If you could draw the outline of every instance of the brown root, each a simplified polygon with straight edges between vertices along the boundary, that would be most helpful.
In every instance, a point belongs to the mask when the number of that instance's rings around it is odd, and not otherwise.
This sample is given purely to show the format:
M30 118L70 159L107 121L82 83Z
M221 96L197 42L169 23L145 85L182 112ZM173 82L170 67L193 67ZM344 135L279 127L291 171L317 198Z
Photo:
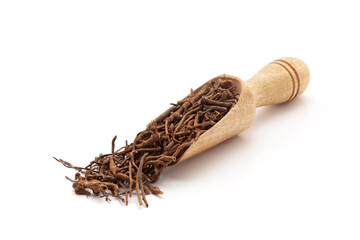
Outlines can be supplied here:
M140 205L144 204L148 206L146 195L151 194L164 194L157 186L150 185L158 181L164 169L168 167L176 164L193 142L225 116L238 99L238 95L234 85L225 76L221 76L205 85L201 89L191 92L188 96L174 104L167 110L148 124L146 129L138 133L132 143L125 142L125 146L115 150L116 135L111 141L111 154L101 154L92 161L85 168L76 166L61 159L53 158L66 167L77 170L74 180L65 177L72 182L75 193L88 196L92 194L100 197L104 197L106 201L110 201L109 194L119 199L127 205L129 197L132 197L132 194L135 190Z

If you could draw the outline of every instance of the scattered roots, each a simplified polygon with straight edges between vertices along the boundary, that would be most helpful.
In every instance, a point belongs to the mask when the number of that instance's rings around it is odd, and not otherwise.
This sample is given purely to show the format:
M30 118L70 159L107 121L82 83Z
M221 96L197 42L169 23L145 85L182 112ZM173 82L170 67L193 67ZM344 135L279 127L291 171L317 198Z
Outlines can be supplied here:
M128 198L132 196L133 191L135 190L140 206L144 203L147 208L148 204L146 197L147 194L160 194L164 193L158 187L151 185L157 182L163 170L167 167L176 164L184 153L191 145L195 141L205 132L218 122L231 108L238 100L238 95L234 85L225 76L220 76L206 84L200 89L196 91L192 91L188 96L174 104L167 110L150 123L145 130L137 134L133 142L115 151L115 146L116 136L113 138L112 143L111 153L106 155L100 154L84 168L75 166L61 159L53 158L67 167L78 171L75 175L75 180L65 177L72 182L75 193L88 196L92 194L97 196L104 197L106 201L110 201L109 194L120 199L123 203L128 204Z

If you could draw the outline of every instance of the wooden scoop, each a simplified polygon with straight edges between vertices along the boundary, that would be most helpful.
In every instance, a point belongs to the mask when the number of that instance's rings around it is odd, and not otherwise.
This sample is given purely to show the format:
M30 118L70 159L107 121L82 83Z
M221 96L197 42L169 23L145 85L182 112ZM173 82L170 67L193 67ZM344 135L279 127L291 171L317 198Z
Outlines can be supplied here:
M309 82L310 75L307 66L299 59L290 57L286 57L273 61L267 65L246 82L236 77L228 75L219 76L208 81L219 81L220 78L232 81L237 90L240 95L238 101L224 117L212 127L199 137L199 139L190 146L178 161L178 163L194 156L236 135L250 127L255 115L255 108L267 105L284 103L292 100L303 93ZM203 85L202 85L193 92L198 93Z

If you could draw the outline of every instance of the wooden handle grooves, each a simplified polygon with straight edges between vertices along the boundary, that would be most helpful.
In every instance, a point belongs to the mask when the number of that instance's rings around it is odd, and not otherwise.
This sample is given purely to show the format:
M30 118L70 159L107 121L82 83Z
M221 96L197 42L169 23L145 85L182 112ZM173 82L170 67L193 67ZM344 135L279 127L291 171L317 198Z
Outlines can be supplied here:
M255 103L257 107L273 104L278 104L288 102L294 99L303 93L309 82L309 71L306 65L300 59L288 57L275 60L267 65L256 74L252 78L246 82L247 86L250 88L255 100Z
M293 89L289 99L285 102L288 102L292 100L299 94L300 84L300 80L299 76L294 67L284 60L280 59L278 59L274 61L269 64L277 64L281 66L288 72L293 84Z

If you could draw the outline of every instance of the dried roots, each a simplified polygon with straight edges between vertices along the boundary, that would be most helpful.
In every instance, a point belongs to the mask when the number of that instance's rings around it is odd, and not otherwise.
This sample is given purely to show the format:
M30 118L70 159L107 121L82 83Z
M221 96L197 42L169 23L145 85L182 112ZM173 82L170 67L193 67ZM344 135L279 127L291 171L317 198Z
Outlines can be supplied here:
M116 135L112 141L112 150L110 154L104 155L100 154L84 168L75 166L63 160L55 158L58 161L62 163L65 167L72 168L78 171L75 175L75 180L68 179L73 182L73 188L77 194L88 195L92 193L97 196L104 197L109 202L109 194L118 198L127 205L128 199L135 190L140 206L144 203L147 207L148 205L145 195L150 194L162 194L161 190L152 184L157 182L163 170L167 167L176 164L184 153L190 146L195 141L206 131L219 121L231 108L238 101L238 95L234 85L223 75L212 80L196 91L192 91L188 96L174 104L167 110L150 123L145 130L137 134L133 142L115 151L115 145Z

